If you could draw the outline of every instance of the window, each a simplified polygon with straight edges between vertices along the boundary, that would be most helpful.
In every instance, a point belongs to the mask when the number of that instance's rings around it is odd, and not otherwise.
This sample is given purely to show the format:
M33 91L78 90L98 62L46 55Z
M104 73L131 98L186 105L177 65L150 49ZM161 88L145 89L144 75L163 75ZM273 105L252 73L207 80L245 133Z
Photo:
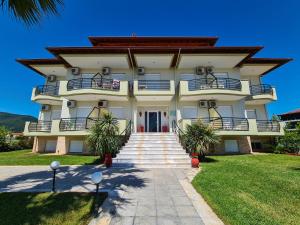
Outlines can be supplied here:
M252 149L261 150L262 148L262 143L260 142L253 142L251 143Z
M256 119L257 117L256 110L254 109L250 109L252 110L245 110L246 114L245 112L246 116L245 114L246 118L251 119Z
M184 106L183 109L182 118L187 118L185 119L193 118L197 118L197 113L198 115L197 108L198 107L192 106Z
M115 118L121 119L125 118L124 108L122 107L110 107L109 110Z
M82 153L83 151L83 141L73 140L71 140L70 143L69 152L74 153Z

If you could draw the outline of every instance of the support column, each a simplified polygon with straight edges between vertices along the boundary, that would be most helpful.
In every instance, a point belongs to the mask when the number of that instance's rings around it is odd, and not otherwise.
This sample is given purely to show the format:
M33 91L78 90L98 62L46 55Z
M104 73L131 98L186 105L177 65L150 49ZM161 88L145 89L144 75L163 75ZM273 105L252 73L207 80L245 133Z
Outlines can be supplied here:
M243 153L252 153L251 139L250 136L243 136L242 137L241 136L239 140L239 144L240 152Z

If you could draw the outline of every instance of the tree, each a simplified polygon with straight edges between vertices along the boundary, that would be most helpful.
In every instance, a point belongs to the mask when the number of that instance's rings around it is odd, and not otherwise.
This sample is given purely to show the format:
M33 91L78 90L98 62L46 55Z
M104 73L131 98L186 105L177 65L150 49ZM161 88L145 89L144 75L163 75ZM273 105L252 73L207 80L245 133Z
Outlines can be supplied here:
M6 140L7 138L7 134L8 136L10 132L9 131L6 127L2 126L0 126L0 151L7 150L8 148L8 144Z
M110 114L112 113L105 113L101 119L97 120L95 124L92 126L91 131L87 138L87 142L90 147L92 152L96 153L101 157L99 158L103 158L105 154L109 153L113 154L118 150L119 142L118 131L119 133L118 125L118 121Z
M58 14L58 5L63 5L63 0L0 0L1 4L1 8L6 10L15 17L23 22L28 25L39 23L41 19L44 15L53 15Z
M207 153L211 144L215 144L219 142L219 138L215 133L212 127L203 123L200 119L197 122L187 126L185 136L185 142L188 148L193 153L197 153L204 158L206 153Z

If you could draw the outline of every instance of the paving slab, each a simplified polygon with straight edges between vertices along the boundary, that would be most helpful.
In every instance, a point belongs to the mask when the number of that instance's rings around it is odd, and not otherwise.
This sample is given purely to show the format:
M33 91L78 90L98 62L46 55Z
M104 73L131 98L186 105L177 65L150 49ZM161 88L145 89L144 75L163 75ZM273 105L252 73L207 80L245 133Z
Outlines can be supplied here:
M112 168L108 169L100 166L62 166L57 172L56 190L62 192L67 191L90 192L95 191L95 186L91 181L91 174L98 171L103 172L103 180L100 186L100 191L106 191L110 194L102 206L99 210L99 216L91 221L90 225L180 225L219 225L223 224L199 194L194 189L190 183L190 181L197 171L191 169L169 168L164 169L126 168ZM10 166L4 167L0 167L0 192L32 191L41 192L51 190L52 182L52 170L47 166L18 166L14 167Z

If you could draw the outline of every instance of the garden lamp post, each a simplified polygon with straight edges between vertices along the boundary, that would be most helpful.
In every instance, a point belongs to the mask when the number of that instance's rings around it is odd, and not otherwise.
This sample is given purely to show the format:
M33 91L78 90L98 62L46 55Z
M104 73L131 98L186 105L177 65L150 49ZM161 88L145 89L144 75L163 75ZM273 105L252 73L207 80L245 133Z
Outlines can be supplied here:
M100 172L94 172L91 177L92 182L96 185L96 189L95 202L95 213L97 212L98 206L97 200L98 196L99 189L99 185L102 180L102 173Z
M57 161L53 161L50 165L50 167L53 171L53 177L52 188L52 192L55 192L55 182L56 170L60 167L60 163Z
M91 178L92 182L96 185L96 195L98 195L99 189L99 185L102 180L102 173L100 172L96 172L92 174Z

